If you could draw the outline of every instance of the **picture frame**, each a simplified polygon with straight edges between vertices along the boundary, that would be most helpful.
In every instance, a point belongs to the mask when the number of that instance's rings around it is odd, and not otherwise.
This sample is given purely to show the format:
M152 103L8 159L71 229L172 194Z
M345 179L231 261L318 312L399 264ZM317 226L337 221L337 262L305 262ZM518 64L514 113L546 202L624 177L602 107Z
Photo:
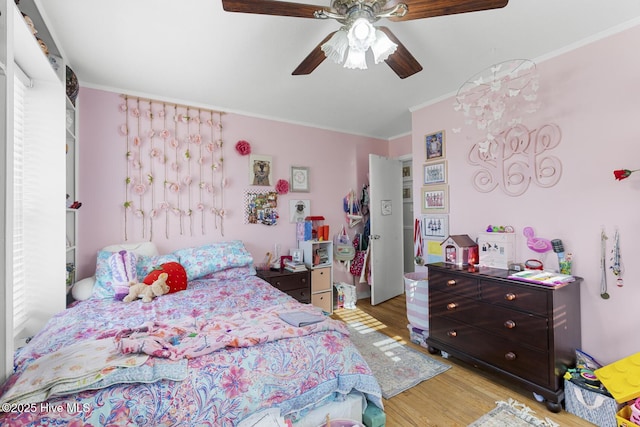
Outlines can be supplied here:
M424 164L424 185L437 184L443 184L447 182L447 160L440 160L442 161L430 162Z
M449 215L443 214L428 214L421 216L423 237L429 239L444 240L449 234Z
M403 165L402 168L402 176L404 181L408 181L412 179L412 167L409 163L408 165Z
M445 148L445 130L439 131L425 136L425 147L426 159L427 161L432 160L443 159L446 153Z
M290 192L310 192L309 177L309 168L300 166L291 166L290 171L291 171L290 188Z
M404 187L403 185L402 196L405 201L412 199L412 186L410 185L405 185Z
M273 175L272 177L273 170L272 157L265 155L249 154L249 181L250 185L259 186L273 186Z
M422 187L422 197L421 201L422 205L421 209L423 213L449 213L449 189L448 185L443 184L441 185L433 185Z
M289 205L290 223L303 222L307 216L311 216L310 204L310 200L294 199L289 201Z

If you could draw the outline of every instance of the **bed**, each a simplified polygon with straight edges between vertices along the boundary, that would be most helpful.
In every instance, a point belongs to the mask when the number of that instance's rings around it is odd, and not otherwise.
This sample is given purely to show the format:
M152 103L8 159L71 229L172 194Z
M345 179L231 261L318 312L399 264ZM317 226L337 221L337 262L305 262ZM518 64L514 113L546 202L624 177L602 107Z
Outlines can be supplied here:
M113 260L114 246L98 252L95 282L90 298L78 302L55 316L14 357L14 372L0 389L0 425L46 425L227 426L248 425L248 420L269 412L294 425L319 425L312 417L327 413L324 408L340 408L334 418L356 406L360 417L366 404L382 407L380 387L367 364L350 340L344 324L325 315L317 308L298 302L256 276L251 257L239 240L180 250L168 255L137 255L136 273L140 278L164 263L177 260L186 270L188 281L186 289L159 296L147 303L138 300L126 303L115 298L114 283L107 278L117 275L105 260ZM322 320L300 328L282 320L285 313Z

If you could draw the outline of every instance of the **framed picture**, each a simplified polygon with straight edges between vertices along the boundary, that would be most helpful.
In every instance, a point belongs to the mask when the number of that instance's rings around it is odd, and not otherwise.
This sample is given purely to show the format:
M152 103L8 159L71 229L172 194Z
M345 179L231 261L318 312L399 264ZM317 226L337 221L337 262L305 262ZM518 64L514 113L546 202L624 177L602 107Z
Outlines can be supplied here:
M444 240L449 234L449 215L433 214L429 214L427 215L422 215L421 219L422 221L422 230L424 238L429 238L433 239Z
M271 156L250 154L249 159L250 166L249 169L249 179L250 185L261 186L271 186L273 181L272 176L272 160Z
M406 165L402 166L402 174L403 180L408 181L406 180L411 180L412 177L411 170L412 169L410 164L408 165Z
M426 163L424 166L424 184L427 185L432 184L447 183L447 160L441 160L441 161Z
M309 181L309 167L291 166L291 171L290 192L310 192Z
M409 185L407 185L403 187L402 197L406 200L412 198L412 187Z
M427 161L432 160L443 159L445 156L445 131L444 130L431 134L425 136L425 140L426 158Z
M432 185L430 186L422 187L422 213L448 213L449 205L448 207L449 202L448 185Z
M304 221L305 217L310 216L310 200L293 199L289 201L290 205L290 210L289 208L290 216L290 223L300 222Z

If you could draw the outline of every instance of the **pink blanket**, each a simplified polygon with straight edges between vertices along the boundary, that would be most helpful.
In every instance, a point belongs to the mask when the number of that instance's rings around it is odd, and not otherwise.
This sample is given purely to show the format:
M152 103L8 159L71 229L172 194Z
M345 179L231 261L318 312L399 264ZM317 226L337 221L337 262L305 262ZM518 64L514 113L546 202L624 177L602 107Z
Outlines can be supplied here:
M191 318L177 324L168 324L157 322L148 322L138 328L121 330L115 337L116 345L123 354L134 353L141 353L175 360L185 358L189 359L208 354L225 347L247 347L280 339L304 336L320 331L335 330L345 335L350 335L345 323L327 317L324 321L303 327L295 327L280 319L279 314L290 311L301 311L300 305L283 305L252 309L237 313L230 317L215 317L208 319ZM310 314L319 314L319 310L310 306L301 310L308 310Z

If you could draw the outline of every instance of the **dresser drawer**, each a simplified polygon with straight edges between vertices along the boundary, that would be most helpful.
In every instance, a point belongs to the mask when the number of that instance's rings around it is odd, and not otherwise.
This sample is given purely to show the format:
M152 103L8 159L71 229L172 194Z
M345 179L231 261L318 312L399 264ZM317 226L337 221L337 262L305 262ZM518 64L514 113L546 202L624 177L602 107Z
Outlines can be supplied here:
M527 348L517 342L489 333L468 324L444 317L439 317L430 324L430 337L443 343L472 357L539 385L544 386L551 386L549 360L548 353Z
M287 290L286 293L302 303L309 303L311 302L310 297L311 297L310 292L308 287L304 288L301 288L297 289Z
M309 276L308 272L301 273L291 274L273 277L268 280L272 286L282 291L289 293L290 290L301 288L309 288Z
M529 285L512 285L507 283L491 282L480 280L480 292L482 300L486 302L541 315L546 316L549 309L547 305L547 296L549 291L541 290Z
M311 272L311 280L312 292L316 292L328 290L331 290L332 285L331 280L331 267L326 267L324 268L313 269Z
M324 292L312 294L311 299L313 305L320 308L326 312L332 313L333 303L332 291L327 291L329 292Z
M471 298L478 298L478 280L472 277L467 277L459 275L445 273L437 271L432 271L430 268L428 275L428 283L429 289L445 292L449 292L464 296Z
M548 348L548 332L547 319L522 312L488 304L472 299L449 293L433 291L430 295L430 312L433 317L445 317L483 329L500 335L504 337L544 351Z

